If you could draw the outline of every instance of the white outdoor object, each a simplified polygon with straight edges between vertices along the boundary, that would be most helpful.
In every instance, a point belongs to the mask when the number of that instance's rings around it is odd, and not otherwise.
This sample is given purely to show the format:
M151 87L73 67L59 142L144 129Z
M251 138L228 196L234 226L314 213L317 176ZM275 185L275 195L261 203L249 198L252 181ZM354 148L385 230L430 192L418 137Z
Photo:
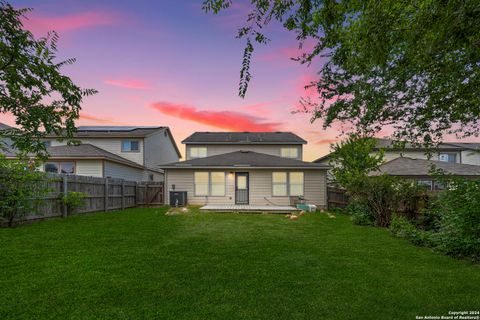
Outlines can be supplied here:
M308 212L315 212L317 210L317 206L316 205L308 204Z

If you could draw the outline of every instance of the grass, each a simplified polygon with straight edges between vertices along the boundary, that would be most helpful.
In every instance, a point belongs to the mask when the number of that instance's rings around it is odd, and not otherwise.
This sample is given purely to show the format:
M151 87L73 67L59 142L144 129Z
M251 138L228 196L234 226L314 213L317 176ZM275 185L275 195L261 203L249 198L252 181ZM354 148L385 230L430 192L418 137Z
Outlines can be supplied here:
M228 319L415 319L415 315L445 315L450 310L479 310L480 267L465 261L458 261L393 237L384 229L353 226L345 215L332 219L323 214L309 214L294 222L279 215L219 214L189 214L165 216L165 208L155 209L136 209L51 220L12 229L0 229L0 319Z

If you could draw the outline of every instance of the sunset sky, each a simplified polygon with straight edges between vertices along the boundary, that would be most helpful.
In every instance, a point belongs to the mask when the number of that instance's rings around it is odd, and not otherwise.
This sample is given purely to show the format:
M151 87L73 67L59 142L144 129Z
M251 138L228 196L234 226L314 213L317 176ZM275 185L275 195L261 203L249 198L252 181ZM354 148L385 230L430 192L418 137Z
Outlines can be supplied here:
M17 8L30 7L34 9L25 22L25 26L37 36L45 35L48 30L55 30L60 34L59 59L74 57L78 59L74 65L65 67L64 72L83 88L95 88L100 92L96 95L85 99L78 125L161 125L170 127L182 151L181 140L195 131L293 131L308 141L304 156L306 160L313 160L327 153L331 142L338 136L334 129L323 131L320 121L310 123L310 114L291 114L298 106L300 97L313 94L304 90L304 85L314 79L322 62L317 60L309 68L289 59L300 53L294 34L288 33L279 25L272 25L267 32L272 40L269 45L255 49L252 67L253 77L246 99L238 98L238 84L244 41L235 39L236 28L242 26L250 6L238 4L219 16L204 13L201 9L201 0L123 1L101 1L45 0L41 1L12 1ZM3 118L2 122L13 125L13 118Z

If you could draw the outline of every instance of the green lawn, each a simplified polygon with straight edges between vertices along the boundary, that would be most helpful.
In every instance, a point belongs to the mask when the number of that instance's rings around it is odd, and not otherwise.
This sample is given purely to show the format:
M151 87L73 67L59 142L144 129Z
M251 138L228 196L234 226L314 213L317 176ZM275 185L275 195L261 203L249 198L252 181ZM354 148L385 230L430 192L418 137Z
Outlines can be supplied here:
M280 215L228 214L195 214L164 216L165 209L133 209L124 211L56 219L12 229L0 229L0 319L144 319L148 318L173 319L415 319L415 315L444 315L450 310L478 310L480 306L480 266L443 256L391 236L386 230L353 226L346 215L332 219L323 214L309 214L296 221L291 221Z

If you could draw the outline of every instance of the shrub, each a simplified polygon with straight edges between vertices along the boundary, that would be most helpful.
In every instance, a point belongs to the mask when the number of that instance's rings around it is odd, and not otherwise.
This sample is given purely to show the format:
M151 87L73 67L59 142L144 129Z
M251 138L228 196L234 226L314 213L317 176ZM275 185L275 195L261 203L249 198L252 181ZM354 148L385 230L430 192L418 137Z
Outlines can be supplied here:
M373 226L375 221L374 222L374 218L370 212L368 207L365 206L358 202L350 202L347 207L346 209L347 213L351 215L351 219L354 224L358 225L369 226Z
M465 257L476 261L480 260L480 180L457 179L451 180L449 189L442 191L432 203L432 207L429 211L430 214L438 218L438 231L435 235L435 240L438 250L446 254L457 257Z
M349 191L352 195L353 200L360 204L365 208L367 208L366 212L372 216L375 225L381 227L387 227L390 223L392 212L395 211L397 206L396 201L396 193L395 184L397 179L393 177L385 175L370 177L365 177L355 183L355 186L351 186Z
M40 172L36 172L31 162L24 160L7 160L4 156L0 155L0 219L8 221L8 227L13 225L14 220L28 215L34 213L41 214L35 211L39 204L43 201L42 197L49 191L42 182L44 178L44 174Z
M434 245L432 239L432 234L427 231L419 229L410 221L407 218L394 215L389 228L392 234L398 237L407 239L413 243L417 245L430 247Z
M371 215L366 212L356 211L358 212L354 212L351 216L351 220L354 224L358 225L367 226L373 226L375 222Z
M66 205L69 213L75 213L77 209L85 204L85 202L86 194L82 192L76 192L70 191L72 192L68 192L65 196L64 194L60 195L60 199L62 203L62 204Z

